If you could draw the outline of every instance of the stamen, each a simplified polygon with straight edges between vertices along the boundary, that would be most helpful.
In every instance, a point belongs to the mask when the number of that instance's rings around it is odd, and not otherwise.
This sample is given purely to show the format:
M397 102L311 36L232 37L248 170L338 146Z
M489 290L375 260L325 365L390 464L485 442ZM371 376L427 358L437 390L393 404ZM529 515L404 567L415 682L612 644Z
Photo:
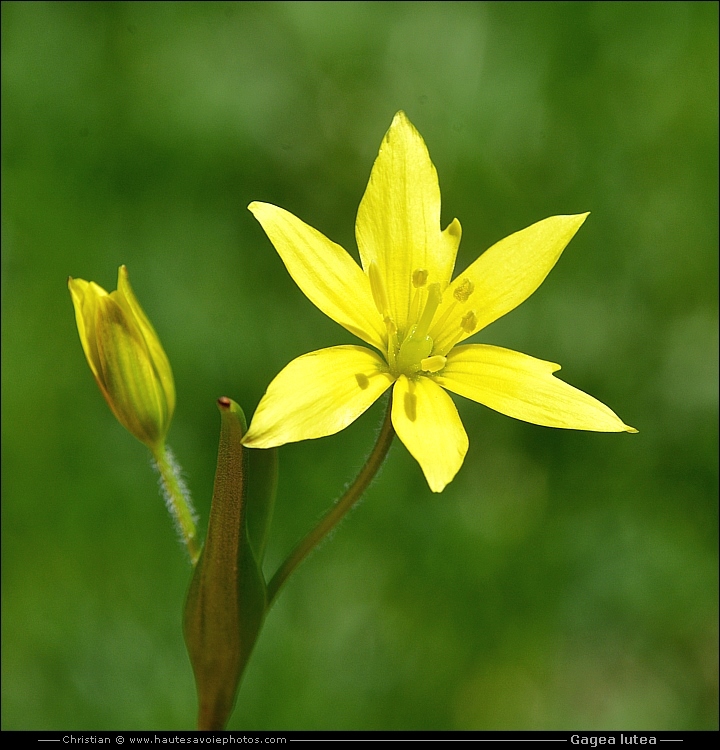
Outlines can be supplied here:
M475 287L472 281L465 277L458 286L454 289L453 294L454 298L459 302L463 303L466 302L473 292Z
M475 286L473 282L466 277L457 286L453 291L453 299L451 303L445 310L440 317L435 323L433 327L434 332L441 339L443 330L459 304L465 303L474 292ZM461 328L463 324L461 321Z
M417 269L413 271L411 278L412 284L415 289L409 311L408 320L412 322L417 320L419 316L423 298L423 288L427 281L428 275L428 271L424 269Z
M429 357L433 349L433 341L427 334L433 317L442 298L439 283L431 283L427 290L427 299L421 316L416 325L412 326L402 342L397 355L397 367L399 371L408 374L416 372L421 368L420 362ZM416 289L416 293L422 290Z
M434 355L429 357L422 359L420 363L422 370L434 373L438 372L445 367L447 360L446 356Z
M397 328L392 319L386 316L384 319L388 334L387 353L388 351L388 365L393 373L396 369L396 357L399 347L399 343L397 335Z
M435 323L434 327L434 331L438 332L442 332L444 328L447 321L454 310L457 306L458 302L454 298L451 303L440 317Z
M417 320L420 314L421 306L425 291L422 287L415 288L411 302L408 317L408 321L412 322Z
M433 318L442 299L442 295L440 291L440 286L437 282L429 285L428 290L428 298L421 317L412 335L419 338L426 336Z
M474 331L477 327L477 317L475 311L469 310L463 317L460 322L460 326L455 335L445 344L442 340L436 343L436 351L445 355L462 339Z
M427 282L428 276L428 271L425 269L415 269L412 274L412 283L415 288L424 287Z
M460 323L461 327L464 331L468 333L472 333L477 326L477 318L475 312L471 310L463 316Z
M368 275L373 299L380 315L386 316L389 310L387 296L384 287L383 281L377 265L374 261L371 261L368 270Z

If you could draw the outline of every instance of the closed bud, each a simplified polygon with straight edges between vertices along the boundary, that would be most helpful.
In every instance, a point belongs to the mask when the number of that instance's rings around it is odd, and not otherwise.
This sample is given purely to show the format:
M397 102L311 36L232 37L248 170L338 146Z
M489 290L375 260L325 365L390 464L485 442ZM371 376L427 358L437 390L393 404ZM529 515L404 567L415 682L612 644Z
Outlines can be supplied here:
M124 265L119 268L117 290L109 293L93 282L70 278L68 284L74 305L79 336L89 365L100 389L116 417L127 430L155 452L163 445L172 417L175 405L175 388L170 364L154 329L139 304L129 284L127 270Z

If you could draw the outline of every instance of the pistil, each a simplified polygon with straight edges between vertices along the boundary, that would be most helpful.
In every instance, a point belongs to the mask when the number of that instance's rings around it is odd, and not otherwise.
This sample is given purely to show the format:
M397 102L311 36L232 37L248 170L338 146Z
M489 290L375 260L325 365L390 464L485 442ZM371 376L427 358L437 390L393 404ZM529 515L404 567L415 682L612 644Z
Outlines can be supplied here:
M428 298L425 307L418 323L413 333L423 337L427 336L428 331L433 318L441 301L442 296L439 283L431 283L428 288Z
M428 286L427 299L422 313L416 325L412 327L400 346L396 363L398 372L411 374L422 369L422 361L428 358L433 348L433 339L427 335L433 318L442 298L439 283L433 283Z
M387 351L386 358L390 372L396 377L402 374L411 375L420 371L435 373L443 369L446 363L446 359L442 352L432 355L434 344L433 339L428 335L433 319L442 300L442 295L439 283L435 282L428 285L428 271L424 269L415 269L410 278L414 292L409 311L407 333L403 336L403 331L399 331L390 313L388 300L382 277L377 265L374 261L369 264L367 271L374 302L383 319L387 333ZM466 280L459 289L454 291L455 302L464 302L472 292L472 283Z

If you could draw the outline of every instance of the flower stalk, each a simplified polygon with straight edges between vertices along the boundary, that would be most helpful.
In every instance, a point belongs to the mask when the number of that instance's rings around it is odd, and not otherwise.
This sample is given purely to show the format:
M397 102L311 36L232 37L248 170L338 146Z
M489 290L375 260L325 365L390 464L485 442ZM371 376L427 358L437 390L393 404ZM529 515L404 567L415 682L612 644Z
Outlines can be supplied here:
M196 518L189 491L182 478L180 468L172 452L165 444L153 451L154 465L159 474L164 497L169 511L174 520L179 534L188 552L192 565L196 564L200 554L200 545L197 535Z
M361 497L381 467L392 443L395 433L392 422L392 402L388 401L385 416L375 445L366 462L351 485L337 503L331 507L315 528L310 531L296 546L274 575L268 585L267 592L268 608L272 605L282 586L293 572L310 553L339 523Z

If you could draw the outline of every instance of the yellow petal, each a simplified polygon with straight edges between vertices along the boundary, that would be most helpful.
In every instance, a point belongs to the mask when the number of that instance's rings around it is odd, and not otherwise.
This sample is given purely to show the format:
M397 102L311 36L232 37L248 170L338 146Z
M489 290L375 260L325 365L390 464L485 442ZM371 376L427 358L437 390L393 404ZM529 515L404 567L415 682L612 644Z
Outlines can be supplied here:
M108 402L119 421L138 439L150 446L156 446L164 440L172 416L145 341L135 320L126 313L112 296L107 295L99 299L96 321L97 345L102 374L102 381Z
M611 409L587 394L554 377L552 373L560 369L558 365L507 349L486 345L467 345L453 349L448 355L446 368L435 377L436 382L451 391L485 405L506 415L531 423L553 427L608 432L637 431L623 423Z
M98 355L95 329L96 315L100 297L107 296L107 292L94 282L88 282L82 279L69 278L68 285L73 303L78 331L83 349L92 372L100 388L104 391L99 355Z
M450 281L460 236L459 225L454 221L443 236L440 230L440 193L436 171L431 161L424 141L402 111L395 117L382 143L357 214L356 237L363 267L367 272L372 262L376 263L385 286L390 315L401 333L406 329L413 288L412 275L415 270L427 270L427 284L438 283L443 291Z
M133 435L153 449L162 444L170 424L175 404L175 390L171 368L157 335L130 288L125 267L121 265L118 280L118 289L109 294L94 282L69 278L68 283L75 311L78 331L86 357L97 383L116 417Z
M392 422L398 436L421 466L432 492L441 492L454 477L462 464L468 448L468 439L453 401L441 388L428 378L420 377L411 380L402 374L396 383L393 391Z
M118 276L118 291L110 294L121 307L129 319L134 320L144 340L155 370L156 375L163 390L170 418L174 411L176 400L175 386L171 366L154 328L145 314L136 297L130 285L126 266L122 265L119 269Z
M248 207L265 231L295 282L309 299L324 313L364 341L380 349L385 349L386 328L374 304L367 276L347 252L322 234L285 210L270 204L253 202Z
M436 323L429 331L435 343L435 350L443 353L453 340L460 341L485 327L519 305L538 288L555 264L564 249L588 216L584 214L555 216L545 219L500 241L487 250L451 283L435 316ZM461 327L460 320L470 312L474 313L474 326ZM460 292L469 288L473 290L469 296ZM449 315L444 315L452 305Z
M257 408L248 431L243 439L243 445L258 448L267 448L301 440L321 437L337 433L351 423L374 403L393 382L385 363L377 354L363 347L355 346L338 346L309 353L290 362L271 383Z

